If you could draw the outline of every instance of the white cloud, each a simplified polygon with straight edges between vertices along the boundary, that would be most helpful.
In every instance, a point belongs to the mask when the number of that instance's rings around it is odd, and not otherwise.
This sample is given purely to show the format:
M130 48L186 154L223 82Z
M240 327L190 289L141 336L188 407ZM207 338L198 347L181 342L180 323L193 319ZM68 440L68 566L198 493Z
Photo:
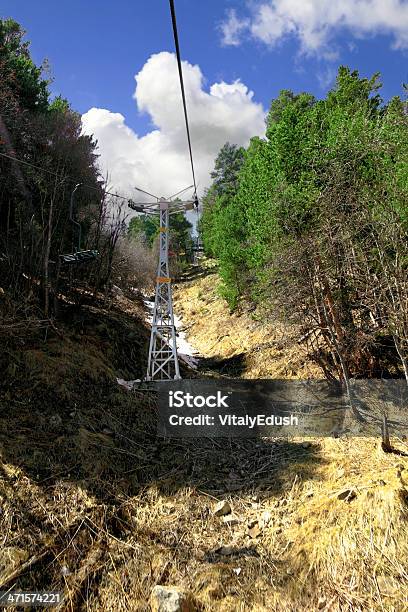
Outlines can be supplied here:
M174 54L163 52L151 56L136 77L136 88L134 96L138 109L150 115L155 128L140 138L126 123L123 115L99 108L92 108L82 116L83 133L94 135L99 144L100 164L103 172L109 172L111 182L117 190L135 195L134 185L156 194L168 196L191 184L191 172L176 61ZM200 192L210 183L209 173L213 168L215 156L226 141L240 145L247 145L251 136L263 134L265 129L264 119L265 113L262 105L253 101L253 93L239 80L232 83L219 82L212 84L208 92L203 89L203 76L199 67L183 61L183 71L195 168Z
M298 37L303 52L330 52L329 45L336 30L343 27L359 38L382 33L393 36L393 48L408 49L408 2L404 0L271 0L267 2L256 2L251 4L251 18L240 19L235 13L229 13L221 28L224 34L223 43L238 45L246 34L268 45L272 46L290 35Z
M230 9L227 13L228 18L225 22L221 23L220 28L222 35L222 40L225 45L239 46L240 42L240 37L241 33L247 29L250 25L250 21L246 19L238 19L235 9Z
M320 86L322 90L325 90L332 87L335 83L336 75L336 70L332 66L328 65L323 69L317 71L316 76L318 80Z

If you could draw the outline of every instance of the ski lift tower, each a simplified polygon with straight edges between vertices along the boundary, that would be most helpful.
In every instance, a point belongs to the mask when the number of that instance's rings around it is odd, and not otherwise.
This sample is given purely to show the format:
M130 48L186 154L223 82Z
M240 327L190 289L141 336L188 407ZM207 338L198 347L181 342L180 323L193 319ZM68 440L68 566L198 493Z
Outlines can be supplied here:
M157 199L154 203L135 203L129 199L129 207L138 212L150 215L159 216L159 260L156 281L155 299L149 349L146 381L181 379L177 354L176 337L172 299L171 279L169 273L169 221L170 215L194 209L198 202L196 197L190 200L182 201L171 199L190 188L190 187L169 198L159 198L142 190L138 190Z

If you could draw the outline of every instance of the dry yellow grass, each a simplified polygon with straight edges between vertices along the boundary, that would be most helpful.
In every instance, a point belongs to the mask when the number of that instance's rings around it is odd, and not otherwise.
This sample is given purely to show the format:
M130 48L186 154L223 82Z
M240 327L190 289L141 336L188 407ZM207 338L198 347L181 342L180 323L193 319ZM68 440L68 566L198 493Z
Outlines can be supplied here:
M0 587L64 589L66 601L63 610L149 610L148 599L154 584L175 585L190 590L204 611L232 612L243 610L285 612L303 610L358 611L375 610L402 611L407 609L408 513L407 498L408 464L407 459L378 453L375 439L358 441L320 440L306 448L300 443L253 441L230 443L228 453L219 445L202 442L166 444L159 450L152 440L143 444L146 472L139 476L138 485L116 457L131 447L111 442L102 462L94 444L87 440L85 461L95 464L80 481L68 474L56 478L46 486L29 477L26 470L3 462L0 489L2 504L2 552L0 558ZM228 499L238 523L230 526L212 512L218 499ZM345 490L353 492L349 499L342 498ZM24 571L24 565L34 557L34 563Z
M220 282L215 268L211 269L211 261L203 261L204 275L199 275L191 281L180 282L175 288L174 295L176 312L180 317L188 339L198 352L207 358L226 359L245 354L244 367L241 377L250 379L263 378L293 379L322 378L321 370L309 360L303 346L298 343L299 335L297 328L290 328L274 321L267 325L256 319L256 314L243 311L238 311L231 314L226 302L219 297L217 289Z
M408 609L408 457L381 452L376 439L272 440L158 440L155 435L156 398L139 391L132 394L116 386L107 337L113 324L116 338L128 338L130 318L122 329L116 313L111 324L105 316L103 329L81 325L81 337L59 339L58 345L29 347L14 355L13 380L0 394L0 588L64 590L63 611L149 611L149 596L154 585L175 585L190 590L202 612L316 612L373 611L402 612ZM228 499L237 522L231 525L212 513L216 502ZM32 390L29 383L35 379L41 382ZM233 328L240 326L242 319L235 318Z

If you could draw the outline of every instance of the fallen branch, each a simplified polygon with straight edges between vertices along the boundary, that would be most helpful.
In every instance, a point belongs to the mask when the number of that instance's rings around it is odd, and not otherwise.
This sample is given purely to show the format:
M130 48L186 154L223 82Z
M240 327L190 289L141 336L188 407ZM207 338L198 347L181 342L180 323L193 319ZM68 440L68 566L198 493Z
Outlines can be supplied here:
M49 547L47 545L47 548L43 549L40 553L36 554L13 570L8 576L0 582L0 590L4 589L6 585L17 578L27 570L44 558L48 554L51 552Z

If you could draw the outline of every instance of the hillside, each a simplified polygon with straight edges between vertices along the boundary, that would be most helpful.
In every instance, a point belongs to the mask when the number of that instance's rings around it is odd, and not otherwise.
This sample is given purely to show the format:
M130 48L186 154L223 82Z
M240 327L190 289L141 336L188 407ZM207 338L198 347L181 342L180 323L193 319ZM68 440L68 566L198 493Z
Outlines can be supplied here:
M220 440L158 440L155 435L156 395L143 391L129 393L116 383L116 377L136 377L144 364L147 334L142 307L121 295L113 299L109 310L100 305L73 311L69 325L59 327L45 340L40 332L9 347L10 369L1 389L1 464L0 491L2 548L0 555L0 588L64 590L63 610L149 610L150 593L155 585L175 585L193 593L196 609L209 611L264 610L405 610L408 602L407 559L408 459L381 452L377 440L230 440L228 454ZM217 294L202 291L206 277L190 281L185 294L202 292L193 303L198 311L210 307L227 318ZM232 318L235 337L243 336L249 319L244 315ZM228 517L214 515L215 505L224 499L230 505ZM220 344L216 359L231 358L231 346ZM200 326L196 334L193 323L190 335L199 340Z
M266 378L299 379L322 378L322 372L310 359L301 341L301 333L295 325L283 324L276 320L272 321L259 311L243 303L239 309L231 312L226 301L220 298L219 291L220 281L215 261L206 258L200 260L200 265L186 273L176 284L174 292L176 311L181 320L181 328L190 342L203 357L200 361L200 369L214 370L226 376L249 378Z

